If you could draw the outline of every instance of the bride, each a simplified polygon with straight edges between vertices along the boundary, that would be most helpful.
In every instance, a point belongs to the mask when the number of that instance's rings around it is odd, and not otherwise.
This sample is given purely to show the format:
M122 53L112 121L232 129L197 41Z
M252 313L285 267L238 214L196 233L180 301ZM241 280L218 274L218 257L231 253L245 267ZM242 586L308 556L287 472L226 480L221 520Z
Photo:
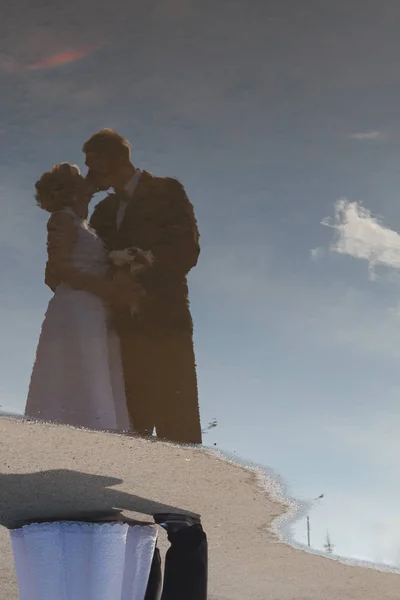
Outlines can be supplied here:
M64 162L43 175L36 184L36 199L39 206L51 214L47 225L48 271L56 282L53 296L49 303L42 328L33 369L25 411L27 417L96 429L119 430L132 430L127 410L118 336L109 324L107 306L126 307L134 305L137 300L138 292L134 284L120 284L107 277L109 270L108 254L101 240L89 226L87 220L88 206L94 191L80 173L79 168Z

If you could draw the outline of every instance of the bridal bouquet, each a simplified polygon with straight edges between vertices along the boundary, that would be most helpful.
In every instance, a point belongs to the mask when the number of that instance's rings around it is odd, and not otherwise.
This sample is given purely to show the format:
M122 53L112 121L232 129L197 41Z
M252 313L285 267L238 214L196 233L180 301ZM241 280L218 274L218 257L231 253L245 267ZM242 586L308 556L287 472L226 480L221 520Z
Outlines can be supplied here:
M140 273L153 265L154 257L151 251L147 251L134 247L130 247L122 250L115 250L110 252L109 257L111 262L116 268L114 278L123 281L127 276L136 278L135 277ZM131 314L138 312L138 306L131 306Z

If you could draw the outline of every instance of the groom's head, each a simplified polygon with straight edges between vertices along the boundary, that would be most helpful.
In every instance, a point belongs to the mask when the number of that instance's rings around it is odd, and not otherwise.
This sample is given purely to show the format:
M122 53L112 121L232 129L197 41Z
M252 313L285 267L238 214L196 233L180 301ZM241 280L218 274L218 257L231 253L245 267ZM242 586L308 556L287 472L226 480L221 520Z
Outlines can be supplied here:
M129 141L111 129L104 129L92 135L82 148L86 156L85 164L88 168L87 179L99 190L104 191L113 188L117 189L124 186L131 177L134 170L130 157L131 149Z

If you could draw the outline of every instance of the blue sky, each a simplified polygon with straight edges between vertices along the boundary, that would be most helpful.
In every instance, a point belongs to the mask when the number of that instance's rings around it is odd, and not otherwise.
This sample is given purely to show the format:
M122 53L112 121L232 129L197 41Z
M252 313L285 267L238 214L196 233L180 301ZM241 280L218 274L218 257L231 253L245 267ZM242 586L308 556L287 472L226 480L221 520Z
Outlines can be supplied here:
M46 216L34 205L33 182L54 163L66 160L83 165L82 142L101 126L113 127L132 140L134 163L159 175L177 176L184 184L195 207L201 233L202 258L190 277L192 309L195 321L201 408L204 425L215 417L219 424L206 440L238 455L277 469L287 480L292 494L308 500L324 492L325 498L312 513L313 543L321 548L328 527L338 554L400 564L400 487L395 476L399 466L400 386L398 365L400 358L399 264L400 232L399 7L397 1L297 1L189 0L87 0L49 3L24 1L5 8L1 31L0 64L0 189L3 217L0 222L1 280L0 402L5 410L22 412L40 326L50 294L43 284ZM305 542L305 523L296 525L296 539Z

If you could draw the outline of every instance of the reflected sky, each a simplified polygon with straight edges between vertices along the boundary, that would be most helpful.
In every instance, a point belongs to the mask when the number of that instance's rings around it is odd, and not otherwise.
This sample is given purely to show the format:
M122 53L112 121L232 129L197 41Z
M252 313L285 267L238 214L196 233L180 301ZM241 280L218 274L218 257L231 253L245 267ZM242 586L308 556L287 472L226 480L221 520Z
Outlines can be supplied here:
M159 175L177 176L184 184L198 216L202 249L199 265L189 274L203 425L216 418L219 425L205 436L205 442L276 469L287 479L292 495L309 500L324 492L324 499L311 511L312 545L322 549L328 529L337 554L400 565L400 486L397 482L400 417L399 399L400 317L398 268L400 264L399 143L398 96L400 81L398 65L400 8L396 0L339 2L315 0L238 1L148 0L85 0L53 3L20 1L4 9L0 40L0 105L1 281L0 402L3 410L23 412L41 322L50 294L44 285L46 215L35 206L32 183L55 162L71 161L83 166L82 142L103 126L115 128L132 141L134 164ZM293 527L297 541L307 542L305 520Z

